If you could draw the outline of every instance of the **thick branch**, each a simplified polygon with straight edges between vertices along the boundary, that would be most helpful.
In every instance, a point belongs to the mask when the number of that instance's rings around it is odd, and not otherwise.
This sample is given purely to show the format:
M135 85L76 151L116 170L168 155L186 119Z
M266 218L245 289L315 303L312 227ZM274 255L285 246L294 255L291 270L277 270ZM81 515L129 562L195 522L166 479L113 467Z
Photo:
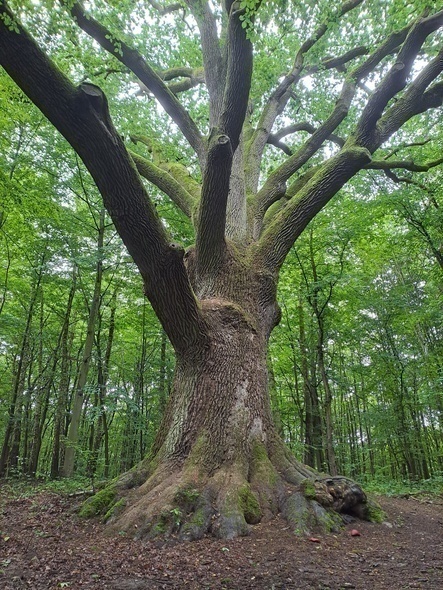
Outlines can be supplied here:
M191 218L194 210L195 202L191 194L190 194L165 170L157 166L147 159L132 151L129 152L140 174L150 182L156 186L170 198L187 217Z
M271 174L256 197L255 225L259 228L259 223L267 209L275 200L281 191L281 186L315 154L326 139L330 138L336 128L346 117L358 83L361 79L367 75L405 39L410 28L410 26L390 35L363 63L350 72L344 84L340 95L331 114L321 126L314 131L312 135L300 149Z
M229 137L214 130L209 140L208 155L203 184L197 231L196 248L197 270L199 278L210 277L216 274L222 260L225 244L226 211L233 154Z
M197 272L201 276L215 275L225 247L226 214L232 168L233 156L238 147L247 109L252 73L252 45L242 25L241 17L244 11L236 8L237 3L233 3L230 9L227 36L227 72L219 127L213 128L211 132L207 162L203 177L202 194L197 232L196 249Z
M305 55L326 33L330 24L329 21L320 25L311 37L304 42L298 51L291 71L287 74L279 85L272 93L262 113L251 143L248 156L248 168L254 173L250 174L248 189L251 192L255 192L257 188L259 176L259 164L261 160L264 148L267 142L269 133L271 133L274 123L278 115L282 113L290 96L289 88L299 80L304 66ZM353 9L362 3L363 0L351 0L343 3L338 12L338 17L340 18ZM323 64L327 63L327 59Z
M248 227L247 220L247 204L245 188L245 174L243 156L243 142L241 141L233 157L230 179L229 190L226 214L226 226L225 233L226 237L235 242L244 244L247 238L247 231Z
M345 146L340 152L325 163L312 178L297 194L297 199L290 200L281 212L276 215L260 239L254 257L257 264L262 265L271 272L278 272L294 242L308 224L338 191L341 187L370 161L370 153L365 149Z
M174 80L177 78L186 78L183 80L179 80L172 83L168 84L168 88L175 94L186 91L199 85L204 84L205 80L204 69L201 67L197 68L174 68L161 72L160 76L163 80L168 81Z
M316 128L308 122L303 122L301 123L296 123L283 128L274 134L269 134L267 143L275 146L281 149L289 155L292 155L292 151L281 140L282 138L299 131L305 131L312 134L316 131ZM345 141L336 134L331 133L328 139L342 148L345 142Z
M175 78L184 78L168 84L167 86L172 93L177 94L189 90L205 82L204 72L203 68L190 68L183 67L179 68L173 68L165 71L157 72L160 78L165 81L177 80ZM140 90L138 94L142 94L144 93L149 94L149 89L143 84L139 82Z
M322 165L320 164L316 166L311 166L306 172L299 177L294 180L288 187L286 191L285 195L288 200L295 196L316 173L320 170Z
M371 96L362 114L356 130L356 137L358 145L363 145L373 152L381 144L376 130L376 125L383 113L389 101L406 86L407 79L411 72L413 64L424 42L429 35L443 25L443 10L431 16L419 19L411 29L398 54L396 62ZM438 60L433 60L419 77L416 82L416 88L413 83L408 90L409 100L413 99L412 95L420 94L420 87L426 88L439 72ZM439 60L443 61L440 55ZM431 75L436 71L435 75Z
M443 157L438 159L424 164L418 164L411 160L373 160L365 167L368 169L374 169L386 171L387 170L400 169L407 170L413 172L426 172L430 169L443 164Z
M242 25L241 17L245 10L236 10L234 3L229 16L227 39L227 72L220 121L220 130L230 138L233 153L237 149L247 110L251 83L253 62L252 45Z
M161 78L149 65L137 50L131 48L125 43L113 35L108 29L86 13L79 2L72 3L65 0L60 0L62 4L67 6L78 24L84 31L94 39L107 51L132 71L156 98L168 114L181 130L183 134L197 154L201 163L205 161L205 147L197 126L190 116Z
M188 169L180 163L175 161L167 161L156 144L148 137L143 135L131 135L131 141L135 143L135 144L139 142L146 146L148 151L152 156L153 163L156 167L166 171L169 175L173 177L182 188L185 191L192 197L193 205L199 202L201 195L201 186L191 175Z
M407 121L413 117L427 110L441 106L443 101L443 82L438 82L431 86L423 93L424 88L419 89L418 78L408 89L404 94L383 116L380 120L377 127L377 134L372 136L370 141L367 142L369 148L372 152L383 143ZM439 54L423 71L423 78L428 71L432 71L436 78L443 69L443 48Z
M359 122L356 135L352 139L359 146L346 148L347 143L336 157L330 159L283 209L275 218L260 240L259 252L266 265L271 269L274 264L278 269L292 244L309 221L328 201L342 185L364 166L371 167L369 154L379 147L383 138L389 137L388 131L393 132L412 116L428 108L441 104L443 92L441 82L423 92L443 69L443 50L420 74L397 103L388 112L382 120L377 124L388 101L405 87L407 77L411 70L414 59L429 34L443 24L443 11L431 17L419 20L407 35L408 27L388 38L383 45L360 66L353 71L343 90L347 87L350 94L354 93L356 83L387 55L402 43L396 63L390 70L370 99ZM286 161L270 178L275 183L268 186L268 193L263 192L266 186L257 195L262 198L258 203L261 215L275 199L271 191L288 178L291 163L299 165L306 156L303 149ZM390 169L395 166L395 162L382 161L373 166ZM408 168L424 172L429 165L420 166L410 163ZM435 160L429 167L438 165L443 161ZM334 170L334 164L340 168ZM323 129L324 124L316 133Z
M210 127L217 126L222 107L224 82L226 74L225 65L220 46L217 30L217 22L208 4L207 0L185 0L197 22L199 28L206 84L209 93Z
M168 5L164 6L154 0L147 0L150 5L162 16L164 16L171 13L181 9L183 7L181 3L172 3Z
M348 112L350 104L355 92L355 85L351 82L345 83L341 94L332 113L328 118L312 135L299 150L289 158L270 175L261 190L257 193L256 200L256 209L255 218L261 219L269 206L275 201L281 191L281 188L292 175L298 170L316 153L323 143L333 132L344 119Z
M168 84L169 90L175 95L176 95L196 87L204 83L204 75L198 76L179 81Z
M179 353L192 347L201 345L205 330L198 306L189 283L180 252L169 245L167 235L154 207L150 201L132 161L119 135L114 128L108 112L106 97L96 85L83 84L76 89L40 49L29 35L15 20L4 0L0 0L0 63L11 77L31 100L66 138L82 159L95 181L117 230L139 269L144 281L146 292L172 343ZM14 27L8 27L4 22L15 22ZM177 326L177 317L184 318Z
M310 67L303 71L302 77L309 76L320 71L332 69L337 69L342 70L344 65L357 57L369 54L369 49L365 46L361 46L352 49L341 56L335 57L326 58L320 62L320 64Z

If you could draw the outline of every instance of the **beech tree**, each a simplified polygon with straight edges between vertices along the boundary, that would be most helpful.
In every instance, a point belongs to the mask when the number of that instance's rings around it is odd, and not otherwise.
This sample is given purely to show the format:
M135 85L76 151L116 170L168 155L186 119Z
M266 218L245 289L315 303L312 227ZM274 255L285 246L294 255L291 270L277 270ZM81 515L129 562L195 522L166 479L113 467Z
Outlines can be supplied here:
M176 353L174 386L156 440L147 458L85 505L84 514L104 510L117 530L140 536L176 531L185 539L199 538L208 531L224 538L248 533L248 525L281 512L298 532L320 525L330 529L338 524L340 511L371 519L375 509L359 486L348 479L319 474L293 457L272 422L268 388L267 347L270 334L281 318L276 293L280 270L291 248L308 224L347 182L363 170L424 172L443 162L401 159L402 150L418 140L400 131L414 117L422 117L422 128L432 126L432 112L443 103L443 50L435 33L443 24L443 12L416 3L405 10L403 3L368 3L358 0L337 3L261 2L257 0L184 0L168 6L154 1L121 3L121 13L133 31L118 30L117 2L90 2L90 12L76 0L60 0L61 6L97 47L113 56L109 71L135 76L142 96L157 100L193 151L188 161L171 154L141 130L131 140L146 147L145 156L129 148L114 125L102 88L86 80L76 86L48 55L55 50L47 38L36 41L20 22L39 7L32 2L24 13L0 0L0 63L15 82L75 149L94 179L109 215L141 274L145 292ZM165 18L193 48L198 35L199 55L182 53L179 36L170 41L185 65L160 70L135 39L137 28L155 32L154 20ZM150 196L152 184L165 194L192 224L196 243L186 250L173 241ZM324 98L321 108L308 91L317 78ZM49 3L54 15L49 32L56 36L58 8ZM76 56L63 55L63 64Z

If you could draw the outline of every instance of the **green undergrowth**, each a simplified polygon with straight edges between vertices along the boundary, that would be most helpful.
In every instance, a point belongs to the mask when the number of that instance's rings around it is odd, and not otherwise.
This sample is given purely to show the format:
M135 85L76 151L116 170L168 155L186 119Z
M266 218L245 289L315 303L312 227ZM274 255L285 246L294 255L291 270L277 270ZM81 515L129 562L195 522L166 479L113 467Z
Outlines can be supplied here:
M24 498L45 492L61 494L74 494L83 492L86 494L92 492L91 480L85 477L63 478L50 480L45 478L19 477L10 477L0 479L1 493L12 498Z
M439 474L429 479L413 481L407 479L399 481L381 478L369 479L362 484L364 490L370 493L378 495L393 496L436 495L443 496L443 474Z

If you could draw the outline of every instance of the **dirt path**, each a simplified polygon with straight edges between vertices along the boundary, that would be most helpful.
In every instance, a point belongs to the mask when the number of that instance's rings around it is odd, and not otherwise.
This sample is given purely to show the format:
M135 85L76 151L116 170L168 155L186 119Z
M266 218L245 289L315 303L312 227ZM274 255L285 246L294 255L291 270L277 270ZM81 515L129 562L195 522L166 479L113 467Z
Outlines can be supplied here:
M30 588L34 590L79 589L140 590L179 589L200 590L290 590L328 590L355 589L364 590L443 589L443 498L428 500L383 498L380 502L387 512L389 524L377 525L359 522L350 523L340 534L317 537L319 542L293 536L281 518L253 528L251 536L230 541L209 539L187 544L144 542L123 538L107 538L102 523L82 520L75 515L73 499L53 494L43 493L13 500L0 485L0 588L6 590ZM357 529L362 536L350 536L351 529Z

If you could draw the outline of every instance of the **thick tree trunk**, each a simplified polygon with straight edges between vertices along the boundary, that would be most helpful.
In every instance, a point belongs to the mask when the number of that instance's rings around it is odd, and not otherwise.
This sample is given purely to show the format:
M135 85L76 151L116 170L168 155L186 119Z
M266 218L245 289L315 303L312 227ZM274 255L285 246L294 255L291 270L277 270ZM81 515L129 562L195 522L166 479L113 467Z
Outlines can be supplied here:
M305 532L319 525L330 530L339 526L341 520L336 511L369 517L369 505L363 491L353 482L340 478L324 478L292 457L277 432L272 419L268 388L267 347L269 334L278 317L274 294L263 287L269 283L269 277L260 284L257 278L249 276L238 282L245 284L244 304L240 305L234 282L226 280L224 291L232 296L230 300L219 297L202 300L201 307L207 327L208 338L205 345L178 356L173 388L161 427L149 457L113 484L85 503L82 514L105 513L115 531L124 531L136 537L175 533L182 539L197 539L208 532L219 537L228 538L248 533L249 526L282 512L297 532Z

